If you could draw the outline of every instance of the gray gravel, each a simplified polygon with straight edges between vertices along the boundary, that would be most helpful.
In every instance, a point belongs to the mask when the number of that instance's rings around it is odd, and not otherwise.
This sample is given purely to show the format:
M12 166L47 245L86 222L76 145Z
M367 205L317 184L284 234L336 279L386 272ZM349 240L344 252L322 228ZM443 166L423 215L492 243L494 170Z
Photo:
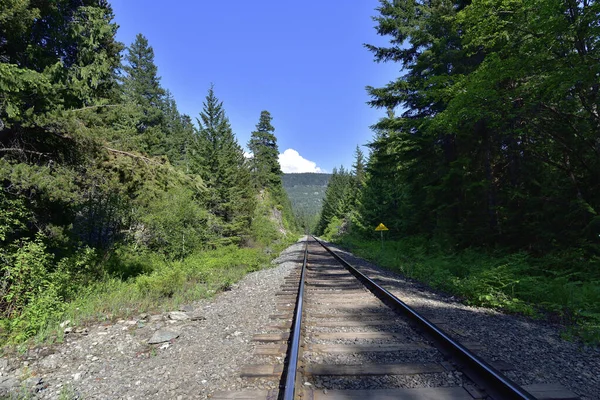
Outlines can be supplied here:
M426 363L445 362L444 357L435 349L424 349L422 350L405 350L389 352L383 352L344 354L309 352L304 352L304 358L306 362L317 364L345 364L352 365L381 363L383 364L406 363Z
M600 348L564 340L560 337L561 326L520 316L510 315L484 308L466 306L450 296L439 293L421 284L381 268L332 245L339 255L412 307L424 314L427 318L445 321L452 327L452 332L459 340L480 343L484 348L475 352L488 361L504 361L513 366L515 371L505 373L521 385L539 383L559 383L576 393L584 400L600 399Z
M326 295L308 292L306 296L307 306L306 312L309 318L306 323L304 342L308 344L333 345L358 345L425 343L423 336L392 312L373 295L368 293ZM396 376L311 376L307 378L307 383L321 389L370 389L415 388L455 386L463 382L452 372ZM444 362L445 358L437 349L427 349L378 352L338 353L323 353L316 351L304 351L303 360L305 364L352 365L377 364L434 363ZM332 258L317 244L312 243L309 248L309 267L313 263L318 266L310 276L308 282L321 279L323 275L329 275L329 281L333 284L340 281L339 276L347 276L340 273L346 271ZM384 325L340 326L313 326L316 321L341 321L346 320L359 321L363 320L365 313L370 314L377 311L378 319L396 323ZM358 334L362 333L387 334L385 338L352 337L340 338L345 333ZM329 315L321 320L314 317L313 311ZM319 337L323 333L329 333L331 337Z
M322 376L315 377L311 384L318 388L345 390L376 389L407 388L441 387L460 386L463 384L463 378L461 372L452 372L424 374L414 375L397 375L381 376L359 377L344 377Z
M288 248L274 261L275 267L249 274L229 291L222 293L211 299L202 300L183 308L186 313L143 316L135 320L123 320L116 323L89 327L86 332L68 334L63 344L50 349L38 349L31 352L30 361L0 359L0 395L10 387L18 384L26 389L38 390L35 398L54 399L65 395L72 398L99 399L173 399L208 398L212 392L248 388L270 388L277 384L267 379L243 380L238 376L240 367L257 362L253 353L255 344L251 341L253 334L275 332L264 327L274 323L268 317L275 312L275 294L290 272L301 265L304 243L297 243ZM162 343L151 345L147 341L159 330L167 330L178 336ZM33 380L22 380L34 376Z

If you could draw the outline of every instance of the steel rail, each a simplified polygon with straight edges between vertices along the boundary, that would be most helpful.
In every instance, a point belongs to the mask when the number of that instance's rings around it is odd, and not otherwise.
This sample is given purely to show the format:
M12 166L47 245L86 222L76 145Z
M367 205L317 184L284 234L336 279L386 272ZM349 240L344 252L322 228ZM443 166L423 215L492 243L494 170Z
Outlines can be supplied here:
M293 323L292 338L289 346L287 368L285 384L283 395L280 397L284 400L294 400L296 377L299 354L302 319L303 305L304 289L305 273L307 264L308 250L308 241L307 239L304 252L304 258L302 267L295 312Z
M460 370L481 387L495 400L516 399L536 400L536 398L524 389L466 348L395 296L362 273L333 251L320 240L313 236L316 241L356 277L373 293L387 305L407 316L435 343L437 348L452 359L460 366Z

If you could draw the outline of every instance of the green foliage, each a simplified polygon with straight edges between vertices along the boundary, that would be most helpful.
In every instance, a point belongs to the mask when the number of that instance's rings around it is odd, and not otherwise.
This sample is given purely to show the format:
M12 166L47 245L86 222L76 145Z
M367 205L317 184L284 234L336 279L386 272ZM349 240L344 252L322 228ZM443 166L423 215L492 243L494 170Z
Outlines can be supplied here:
M198 194L188 188L182 187L176 187L170 190L158 192L152 200L148 202L147 206L140 209L139 222L142 227L138 232L139 237L150 249L163 252L173 259L181 259L198 249L203 248L204 244L212 239L209 229L211 217L207 211L201 207L198 201ZM148 237L143 238L144 234Z
M331 232L332 221L336 220L336 224L338 227L338 233L344 233L350 230L352 225L356 221L355 214L364 182L364 173L363 154L357 147L356 158L353 172L346 171L342 166L339 170L334 168L333 173L327 187L319 220L316 229L317 234L321 234L328 230ZM343 220L339 224L337 222L339 220Z
M323 232L322 237L326 240L332 240L340 236L340 232L342 227L343 221L339 218L337 216L333 216L329 221Z
M598 99L599 5L595 2L531 1L525 2L497 0L417 2L381 0L376 18L378 34L390 38L387 46L366 45L377 61L399 63L403 74L381 88L368 87L372 106L386 109L388 114L372 127L375 133L359 197L343 218L351 222L366 243L356 241L352 236L339 239L354 242L364 254L417 279L459 295L474 304L531 314L539 307L560 316L567 323L577 322L578 335L598 338L598 263L600 251L598 215L600 204L600 159L598 149ZM382 254L371 230L381 222L390 228L386 249ZM331 230L326 218L344 215L324 206L321 228Z
M0 304L1 308L0 339L10 337L17 343L32 336L52 322L56 321L65 309L65 302L73 299L77 294L78 285L85 283L86 278L90 276L90 271L88 267L95 259L95 253L90 249L84 249L77 255L54 262L52 254L48 253L40 233L34 240L21 239L5 247L2 256L2 265L0 271L3 283L0 289Z
M216 97L211 86L198 121L200 129L190 155L190 162L191 170L205 182L207 188L206 203L208 209L217 219L216 224L212 228L214 232L222 237L221 243L238 243L242 237L247 235L254 206L254 192L251 187L250 172L245 162L243 151L237 142L223 108L223 104Z
M277 140L274 134L274 128L271 124L272 117L268 111L261 111L260 119L256 127L256 131L252 132L248 147L252 155L250 162L252 176L256 188L260 189L278 187L282 185L281 176L282 174L278 160L279 152L277 144Z
M131 122L139 138L137 142L137 148L147 154L154 155L162 155L166 153L165 147L166 142L164 126L165 120L165 114L163 109L173 105L166 106L166 93L160 84L160 78L157 74L157 68L154 62L154 52L147 40L142 34L138 34L134 42L128 49L125 57L126 63L122 68L124 72L122 80L122 85L125 101L134 105L134 118Z
M251 227L252 237L252 242L261 246L265 247L271 251L270 246L277 246L277 244L286 243L290 238L295 237L298 230L295 218L292 211L290 203L284 190L280 186L277 188L263 190L260 194L260 200L257 204L253 218ZM251 247L253 247L253 243L247 243Z
M575 272L568 269L557 273L551 265L558 260L555 254L536 259L523 252L504 255L500 252L494 253L478 249L467 249L454 253L423 237L411 237L396 241L385 241L383 253L377 239L367 240L349 234L338 239L339 243L351 249L355 254L363 256L381 265L460 297L468 304L502 309L507 311L536 316L545 313L561 319L566 325L567 332L575 333L584 340L597 341L600 336L600 280L598 274L598 260L587 261L588 272ZM566 255L559 255L564 260Z
M382 88L369 88L373 106L387 109L389 114L374 126L376 135L370 146L372 150L359 211L361 224L365 229L380 220L388 222L395 235L420 234L444 238L461 247L501 245L513 249L527 249L542 254L558 249L584 246L598 255L598 243L590 228L600 206L597 105L598 47L598 4L554 1L509 2L500 0L419 2L395 2L382 0L379 9L377 33L390 38L389 46L366 46L373 52L375 60L399 62L405 74ZM400 117L393 113L397 108L405 109Z
M106 0L3 1L0 17L0 341L20 342L37 334L52 336L59 320L85 313L86 317L105 319L155 307L162 301L167 305L200 297L230 285L248 271L258 268L274 249L290 241L295 224L286 195L277 184L270 188L272 200L254 222L256 193L251 183L250 172L221 105L210 91L199 128L197 133L188 115L181 115L171 94L161 86L152 48L144 36L138 35L121 60L122 44L116 41L112 10ZM219 246L252 243L261 243L251 250ZM271 132L270 124L262 124L260 130Z

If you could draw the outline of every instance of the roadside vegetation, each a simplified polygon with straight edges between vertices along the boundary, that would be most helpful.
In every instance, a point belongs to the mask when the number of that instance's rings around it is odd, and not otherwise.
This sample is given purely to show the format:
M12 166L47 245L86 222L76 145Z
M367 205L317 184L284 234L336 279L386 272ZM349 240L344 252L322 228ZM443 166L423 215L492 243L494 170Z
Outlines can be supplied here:
M368 161L359 152L352 170L338 169L331 177L316 232L349 247L353 251L401 273L462 297L468 303L556 319L565 323L567 333L597 343L600 339L600 134L598 77L600 73L598 16L600 4L593 2L538 1L510 2L492 0L425 2L395 2L382 0L376 18L378 34L390 38L388 46L368 46L377 62L396 62L403 73L384 87L368 88L372 106L386 109L388 114L373 126L374 138L368 145ZM384 250L374 229L383 222L388 228Z
M92 320L108 320L151 310L166 309L228 288L246 273L267 266L278 251L297 238L297 228L288 199L282 187L277 145L269 111L263 111L248 146L255 156L246 160L229 122L223 104L211 86L203 102L199 96L197 125L190 116L180 114L172 95L161 85L152 47L141 33L127 49L114 38L117 30L110 5L105 1L10 1L0 9L0 209L0 344L24 343L32 338L60 340L59 322L68 319L79 325Z
M600 343L600 280L596 272L600 266L598 262L589 264L590 271L582 270L580 257L576 254L562 254L534 257L526 252L513 253L500 249L494 251L474 248L457 251L445 249L431 239L416 236L392 241L384 240L383 251L380 239L373 237L369 239L362 236L344 235L331 238L336 243L351 250L355 254L400 274L427 284L434 288L456 296L467 304L492 308L544 319L564 326L563 332L564 338L579 338L590 343Z

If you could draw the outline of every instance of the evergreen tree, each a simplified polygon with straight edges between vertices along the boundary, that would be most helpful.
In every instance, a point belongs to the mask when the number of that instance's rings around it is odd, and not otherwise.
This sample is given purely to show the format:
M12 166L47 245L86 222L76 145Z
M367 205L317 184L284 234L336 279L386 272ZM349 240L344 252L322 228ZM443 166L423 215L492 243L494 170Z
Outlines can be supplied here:
M354 157L355 155L355 160L352 166L353 168L353 174L355 178L356 183L356 187L360 190L364 186L365 178L365 158L363 152L358 145L355 150Z
M401 232L406 233L406 228L411 225L412 218L409 212L404 209L405 205L403 199L406 195L407 189L401 177L402 164L390 143L390 132L386 130L376 130L376 135L372 142L368 144L371 153L365 169L365 178L364 185L360 193L357 206L358 218L358 224L365 232L370 233L378 224L383 222L392 231L388 232L393 236ZM393 112L388 112L388 118L393 118Z
M274 128L271 124L272 117L268 111L262 111L255 131L253 131L249 142L248 147L253 155L251 162L251 169L256 187L260 189L270 187L276 187L281 186L281 171L278 159L279 153L277 144L277 140L274 134Z
M122 79L123 90L126 101L136 105L135 127L140 138L138 145L149 155L162 155L166 153L166 137L163 129L165 107L174 107L173 99L167 97L167 94L160 84L160 78L157 73L157 68L154 62L154 52L148 41L142 34L138 34L133 44L128 48L125 57L126 62L122 68L126 75Z
M542 251L555 247L591 241L600 228L597 212L600 205L600 171L597 145L598 129L597 105L598 99L598 4L594 2L568 2L552 1L506 2L498 0L464 1L382 1L377 19L377 33L391 37L389 46L368 46L377 61L399 62L404 72L398 79L381 88L369 88L373 106L406 109L401 116L391 115L375 124L376 137L371 145L372 155L367 166L367 186L362 197L361 215L364 223L372 223L377 213L396 221L401 232L434 235L458 246L499 244Z
M53 229L67 232L82 213L80 207L89 188L87 179L95 172L95 159L99 146L98 139L104 126L103 116L118 100L116 72L119 65L121 45L115 38L117 26L112 22L113 14L110 5L105 1L90 0L74 2L66 0L14 2L0 9L0 89L0 180L8 200L17 199L25 204L31 216L28 228L21 233L32 238L39 232ZM107 226L116 227L117 216L114 211ZM92 119L95 129L84 129L88 118ZM114 231L105 226L104 237L109 237ZM69 234L60 236L68 242Z
M181 115L178 110L176 103L170 91L166 90L165 97L162 108L163 116L163 120L161 127L165 136L165 142L166 154L171 164L187 168L187 157L188 149L194 139L194 128L190 117L186 115Z
M219 233L230 240L236 241L247 234L254 207L254 197L250 177L250 172L246 164L242 149L237 142L223 108L223 104L216 97L212 86L205 100L198 124L200 128L191 155L191 169L201 177L208 188L207 201L208 209L219 219L213 228Z
M345 170L342 165L339 169L334 168L332 175L328 183L319 220L316 231L319 234L323 233L332 228L330 225L339 223L341 225L334 227L336 232L345 230L348 223L350 214L353 209L354 187L354 178L350 172Z

